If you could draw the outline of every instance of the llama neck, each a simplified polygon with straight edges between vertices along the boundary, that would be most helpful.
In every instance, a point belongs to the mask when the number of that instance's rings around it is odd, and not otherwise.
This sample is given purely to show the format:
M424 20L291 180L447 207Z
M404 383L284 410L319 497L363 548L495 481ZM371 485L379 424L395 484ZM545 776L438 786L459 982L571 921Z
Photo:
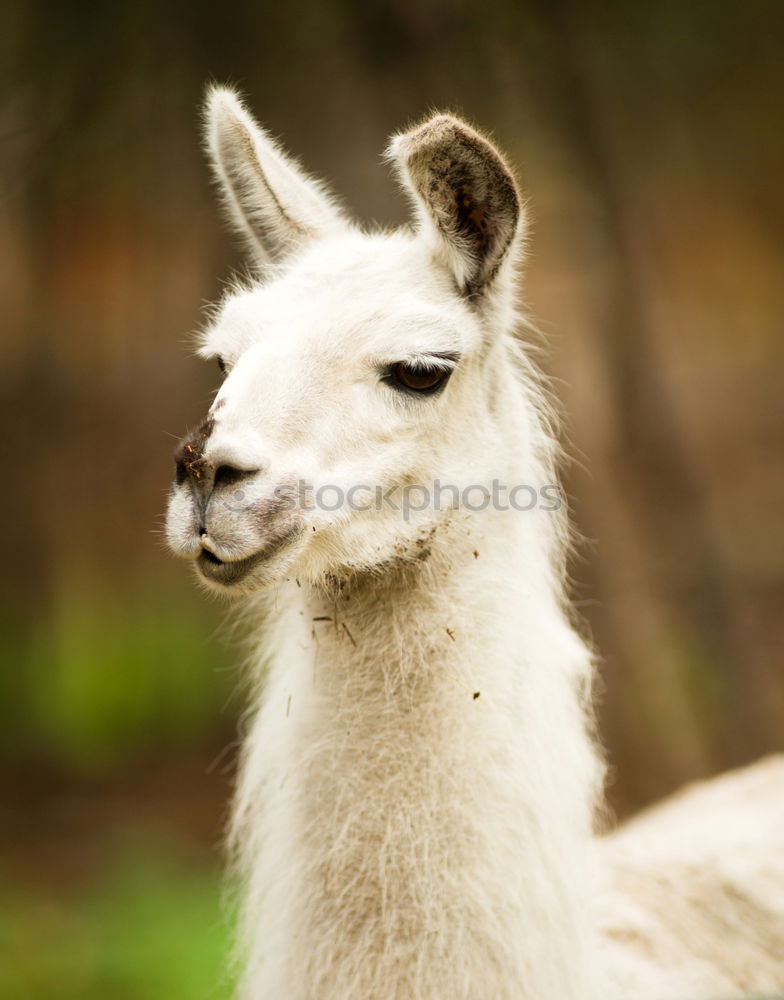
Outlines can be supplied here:
M590 826L599 770L582 715L581 688L589 678L588 654L565 620L545 571L549 560L533 544L543 533L532 524L498 522L498 514L486 512L436 533L416 559L379 577L353 581L331 593L292 585L279 597L277 643L262 705L250 737L240 788L235 831L251 886L247 916L250 941L249 997L336 1000L346 997L527 1000L590 998L586 903ZM527 547L528 571L521 572L520 547Z

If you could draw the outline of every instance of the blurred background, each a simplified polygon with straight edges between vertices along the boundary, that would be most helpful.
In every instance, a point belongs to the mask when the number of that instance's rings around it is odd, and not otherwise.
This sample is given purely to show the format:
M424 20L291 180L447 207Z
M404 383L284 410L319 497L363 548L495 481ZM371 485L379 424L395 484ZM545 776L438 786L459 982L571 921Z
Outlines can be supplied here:
M407 209L379 157L389 133L434 107L458 110L492 132L519 169L534 219L526 298L549 344L543 364L556 377L572 457L565 476L584 543L573 565L576 597L603 657L600 722L613 768L608 794L621 817L683 783L784 747L784 547L782 543L784 403L784 132L782 126L784 5L774 0L636 0L632 3L567 0L390 0L309 0L289 4L118 3L80 7L43 0L6 0L0 46L0 286L2 290L2 438L5 462L0 698L0 996L161 1000L228 997L232 981L223 959L229 938L219 890L219 840L232 778L243 650L223 627L225 611L205 598L163 550L160 533L175 439L204 414L217 374L191 356L191 333L241 257L221 224L200 147L197 110L208 79L237 84L264 123L361 217L400 224Z

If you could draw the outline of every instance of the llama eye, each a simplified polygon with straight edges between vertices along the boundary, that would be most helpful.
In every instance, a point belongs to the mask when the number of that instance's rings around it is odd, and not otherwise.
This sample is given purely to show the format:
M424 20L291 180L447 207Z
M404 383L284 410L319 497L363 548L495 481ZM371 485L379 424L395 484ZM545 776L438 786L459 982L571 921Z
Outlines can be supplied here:
M447 380L451 371L436 366L406 362L399 362L392 367L387 379L397 388L424 394L436 392Z
M224 378L228 373L228 368L227 364L225 360L222 356L217 356L216 360L220 371Z

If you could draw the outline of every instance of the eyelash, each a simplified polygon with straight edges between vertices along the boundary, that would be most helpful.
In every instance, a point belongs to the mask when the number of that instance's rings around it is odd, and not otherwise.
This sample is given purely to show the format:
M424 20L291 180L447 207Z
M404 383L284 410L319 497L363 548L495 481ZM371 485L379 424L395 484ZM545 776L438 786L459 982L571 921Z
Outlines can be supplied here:
M229 368L225 360L222 356L217 356L216 360L220 371L222 376L225 378L228 374Z
M400 361L390 366L381 379L386 382L397 391L416 396L434 395L444 388L454 368L442 364L410 361ZM421 379L425 383L421 385L412 384ZM432 377L432 384L427 384L427 380Z

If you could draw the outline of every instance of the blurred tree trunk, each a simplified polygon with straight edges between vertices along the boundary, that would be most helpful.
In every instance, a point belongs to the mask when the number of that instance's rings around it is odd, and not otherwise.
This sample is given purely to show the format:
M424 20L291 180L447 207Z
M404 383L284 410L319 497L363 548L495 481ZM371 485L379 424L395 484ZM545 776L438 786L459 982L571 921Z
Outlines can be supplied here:
M764 751L765 735L757 736L758 718L745 696L754 652L744 643L731 593L731 582L706 516L706 486L686 445L660 359L654 322L656 291L651 286L652 265L644 243L644 222L638 217L622 150L628 148L628 124L618 110L623 101L623 78L608 79L600 58L608 37L596 34L584 7L569 0L538 0L530 6L548 48L542 63L551 116L560 121L560 131L585 184L601 205L602 238L608 249L611 276L601 335L613 398L615 438L608 453L609 481L592 480L602 516L591 515L593 523L612 521L624 540L628 558L640 558L638 593L603 611L623 659L645 677L641 697L658 700L658 686L671 684L681 703L663 698L661 708L690 731L677 734L677 752L667 746L666 732L675 720L650 716L659 733L617 731L614 738L624 743L625 762L640 779L638 791L625 794L636 805L663 792L689 774L739 763L752 747ZM645 778L663 751L667 764L649 783ZM734 722L720 728L721 716ZM668 682L667 673L683 672ZM663 553L675 556L668 564Z

